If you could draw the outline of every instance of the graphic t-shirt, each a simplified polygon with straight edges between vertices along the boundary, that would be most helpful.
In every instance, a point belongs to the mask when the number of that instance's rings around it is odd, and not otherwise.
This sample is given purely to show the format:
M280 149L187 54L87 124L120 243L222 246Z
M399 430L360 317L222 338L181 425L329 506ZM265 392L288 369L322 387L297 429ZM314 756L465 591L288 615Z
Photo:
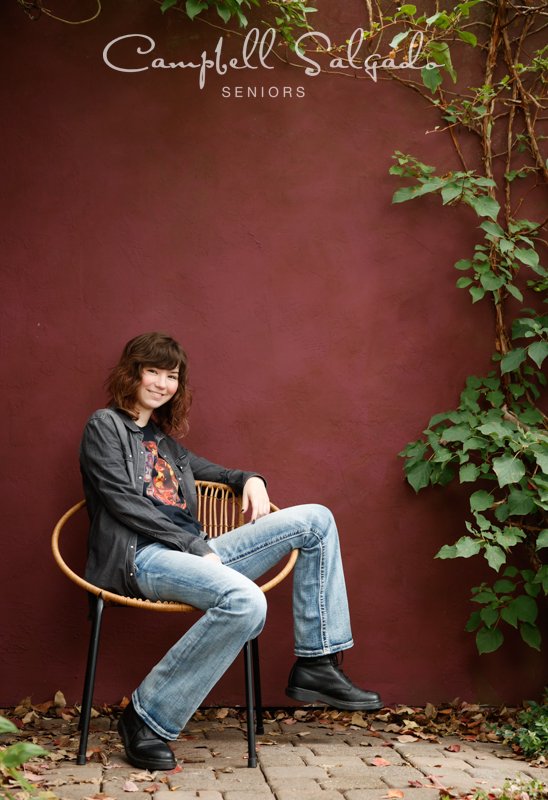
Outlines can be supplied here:
M175 524L183 530L197 535L201 534L201 527L197 520L193 517L182 494L172 467L168 462L159 455L153 428L150 423L142 428L143 436L143 446L145 450L145 465L143 494L166 516Z

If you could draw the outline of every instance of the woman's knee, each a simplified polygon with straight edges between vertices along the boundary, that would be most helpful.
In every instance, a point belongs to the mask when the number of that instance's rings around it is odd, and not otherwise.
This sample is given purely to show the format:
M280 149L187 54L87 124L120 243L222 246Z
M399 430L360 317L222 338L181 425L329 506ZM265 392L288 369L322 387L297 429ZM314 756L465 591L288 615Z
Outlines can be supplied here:
M228 592L224 599L224 604L251 629L262 629L266 618L267 604L265 595L259 587L252 581L247 580L240 582Z
M319 504L307 504L296 508L297 513L307 528L323 538L328 535L337 535L337 529L333 514L326 506Z

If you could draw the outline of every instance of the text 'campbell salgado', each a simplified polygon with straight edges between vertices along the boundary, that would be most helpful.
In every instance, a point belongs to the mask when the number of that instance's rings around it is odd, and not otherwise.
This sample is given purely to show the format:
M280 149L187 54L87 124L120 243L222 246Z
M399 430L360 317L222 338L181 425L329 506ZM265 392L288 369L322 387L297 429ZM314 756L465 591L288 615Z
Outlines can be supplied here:
M258 28L252 28L243 39L241 57L225 57L223 53L224 41L222 35L218 40L213 53L203 50L197 60L168 61L156 54L156 41L146 34L128 34L115 38L106 45L103 51L103 60L110 69L125 73L137 73L149 70L174 69L193 69L198 71L200 89L204 88L209 70L222 77L232 70L255 70L260 69L273 70L274 66L267 61L274 47L277 33L275 29L269 28L261 33ZM329 70L359 70L376 82L380 70L430 69L440 66L435 63L421 61L423 42L423 32L416 32L410 40L406 58L398 63L392 56L384 57L377 53L362 58L359 53L364 43L364 29L358 27L346 43L344 54L331 57L326 65ZM308 40L313 42L317 53L318 41L327 53L332 47L331 39L325 34L317 31L310 31L303 34L296 40L295 57L305 65L304 72L308 77L315 77L322 72L322 63L304 48ZM136 54L143 59L140 66L128 66L121 63L119 43L132 39L136 47Z

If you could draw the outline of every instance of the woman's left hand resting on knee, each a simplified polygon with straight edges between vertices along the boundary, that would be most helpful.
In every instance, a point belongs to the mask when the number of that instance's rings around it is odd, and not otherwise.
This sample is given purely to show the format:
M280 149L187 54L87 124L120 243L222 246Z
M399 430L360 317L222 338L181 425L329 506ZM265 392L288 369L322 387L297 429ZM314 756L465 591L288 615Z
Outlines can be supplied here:
M259 477L255 476L248 479L244 486L242 497L242 510L245 515L248 510L251 506L251 522L254 523L257 519L270 513L270 502L264 481Z

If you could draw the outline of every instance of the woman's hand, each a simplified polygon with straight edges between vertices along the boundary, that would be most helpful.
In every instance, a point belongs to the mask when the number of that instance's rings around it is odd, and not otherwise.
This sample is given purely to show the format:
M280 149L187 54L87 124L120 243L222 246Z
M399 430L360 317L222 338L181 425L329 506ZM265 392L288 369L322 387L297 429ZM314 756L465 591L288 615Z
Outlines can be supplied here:
M242 510L245 515L251 505L251 522L254 523L257 519L270 513L270 502L265 484L261 478L255 476L248 479L244 486L242 498Z

